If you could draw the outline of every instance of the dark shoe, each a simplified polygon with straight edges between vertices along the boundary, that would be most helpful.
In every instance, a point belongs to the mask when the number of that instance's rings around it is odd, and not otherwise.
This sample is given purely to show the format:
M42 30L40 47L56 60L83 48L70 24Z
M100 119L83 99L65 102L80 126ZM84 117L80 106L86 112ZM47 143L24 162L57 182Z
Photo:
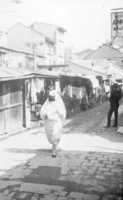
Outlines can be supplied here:
M105 128L110 128L110 125L106 125L106 126L103 127Z
M55 158L57 154L57 153L56 149L52 149L52 158Z
M116 127L117 129L117 125L113 125L112 127Z
M56 154L52 154L52 158L56 158Z

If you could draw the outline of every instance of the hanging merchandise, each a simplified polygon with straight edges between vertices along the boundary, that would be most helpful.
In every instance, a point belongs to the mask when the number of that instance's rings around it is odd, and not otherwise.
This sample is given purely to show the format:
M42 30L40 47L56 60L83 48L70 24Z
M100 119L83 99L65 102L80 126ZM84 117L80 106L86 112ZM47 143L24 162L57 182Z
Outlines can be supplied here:
M37 103L37 93L35 85L35 81L36 80L32 79L31 84L31 103L34 103L32 104Z
M77 99L81 99L82 97L82 88L80 87L72 87L72 96L75 96Z
M90 79L92 83L94 89L95 88L99 88L99 82L96 77L92 76L89 76Z
M72 86L70 85L68 85L68 93L71 98L72 96Z
M44 79L36 78L35 81L36 92L39 93L43 90L44 90Z
M59 92L61 91L60 86L60 82L58 81L56 81L55 84L56 91Z

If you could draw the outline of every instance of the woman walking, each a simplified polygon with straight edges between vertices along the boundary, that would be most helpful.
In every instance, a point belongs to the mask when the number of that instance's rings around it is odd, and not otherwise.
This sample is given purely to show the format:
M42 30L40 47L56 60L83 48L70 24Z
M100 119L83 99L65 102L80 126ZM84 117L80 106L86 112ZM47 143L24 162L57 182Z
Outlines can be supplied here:
M50 91L49 92L48 97L46 101L42 107L41 112L41 117L44 121L45 130L47 137L48 140L51 145L52 143L52 157L56 157L56 153L57 147L60 141L62 134L62 130L64 121L66 117L66 109L62 99L58 93L56 91L52 90Z

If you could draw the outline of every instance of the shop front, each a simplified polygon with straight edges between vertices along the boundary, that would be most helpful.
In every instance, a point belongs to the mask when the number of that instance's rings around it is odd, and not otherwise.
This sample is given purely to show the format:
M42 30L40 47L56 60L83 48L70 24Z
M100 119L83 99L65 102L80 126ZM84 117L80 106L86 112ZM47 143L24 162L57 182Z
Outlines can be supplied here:
M18 70L13 70L9 68L10 69L7 68L5 69L1 67L0 72L0 134L8 134L12 132L19 131L24 128L28 127L28 124L30 120L27 110L27 97L26 84L27 80L29 80L31 76L31 74L25 74L22 72L18 72Z
M67 112L68 117L69 117L74 114L81 111L82 110L86 110L88 108L89 104L89 96L91 95L92 91L92 85L91 81L87 78L74 76L67 76L63 75L61 76L60 77L60 82L62 95L64 102L66 106Z
M23 86L23 81L19 80L15 81L12 81L0 82L0 133L2 132L6 133L10 132L14 130L16 130L23 127L23 94L22 90Z
M43 74L39 73L35 74L33 74L33 78L30 79L28 83L28 89L27 87L28 93L27 98L30 105L30 114L31 122L30 127L39 125L40 123L40 111L42 106L47 98L49 89L51 85L55 88L56 88L56 83L58 79L58 77L50 75Z

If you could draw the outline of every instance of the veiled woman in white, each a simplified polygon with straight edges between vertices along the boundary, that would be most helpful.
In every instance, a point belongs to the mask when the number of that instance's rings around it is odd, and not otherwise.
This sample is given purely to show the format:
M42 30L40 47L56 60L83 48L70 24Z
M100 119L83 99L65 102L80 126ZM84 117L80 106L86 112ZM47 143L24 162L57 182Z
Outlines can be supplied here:
M46 101L43 105L41 109L41 117L44 121L45 130L49 143L53 144L52 145L52 157L56 157L56 152L58 144L60 141L62 134L62 130L64 121L66 117L66 109L63 101L61 97L56 91L52 90L49 93L48 97Z

